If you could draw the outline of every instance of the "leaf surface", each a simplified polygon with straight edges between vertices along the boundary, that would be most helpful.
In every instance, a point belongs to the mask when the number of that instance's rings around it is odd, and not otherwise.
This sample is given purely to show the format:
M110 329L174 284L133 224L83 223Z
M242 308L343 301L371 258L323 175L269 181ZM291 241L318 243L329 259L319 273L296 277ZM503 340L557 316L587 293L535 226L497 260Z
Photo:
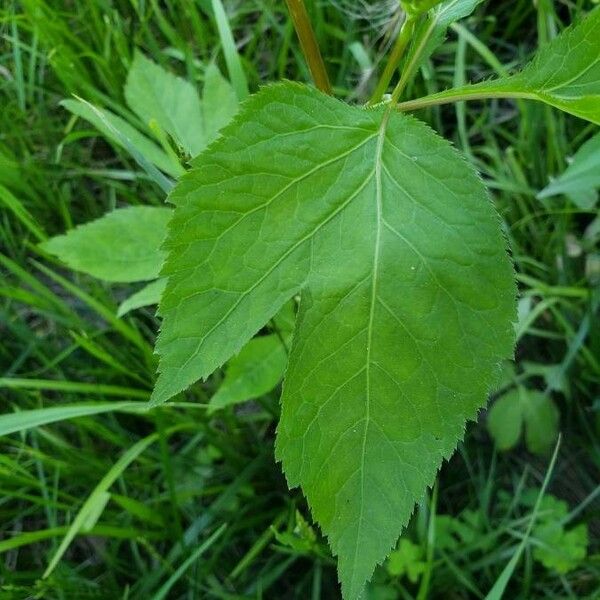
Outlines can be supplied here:
M70 268L87 273L97 278L112 282L133 282L153 279L158 276L165 255L160 247L166 233L168 222L173 212L170 208L139 206L117 209L94 221L79 226L63 235L52 238L40 245L42 249L56 256Z
M348 106L307 87L288 83L268 87L245 102L242 111L217 142L195 160L195 168L181 179L170 198L176 208L164 248L169 255L162 273L169 280L159 308L164 320L157 347L161 370L152 401L159 404L222 365L267 322L289 298L300 293L300 303L284 388L276 452L291 486L301 486L337 557L344 597L358 599L376 564L386 557L441 464L452 453L468 419L475 418L503 358L512 354L516 286L496 214L478 177L449 144L416 119L384 109L367 110Z

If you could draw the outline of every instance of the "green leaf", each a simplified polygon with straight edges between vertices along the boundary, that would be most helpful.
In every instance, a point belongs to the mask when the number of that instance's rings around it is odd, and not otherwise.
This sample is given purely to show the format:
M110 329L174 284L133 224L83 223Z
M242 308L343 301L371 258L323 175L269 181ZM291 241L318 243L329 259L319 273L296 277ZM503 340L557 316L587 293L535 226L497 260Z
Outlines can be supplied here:
M78 116L86 120L96 127L103 135L119 146L125 149L144 167L144 160L148 162L169 175L176 178L181 175L181 167L157 145L122 118L107 110L96 107L81 99L68 99L61 102L61 106ZM169 186L165 181L160 186L168 190Z
M426 567L423 548L411 542L410 540L402 538L397 549L391 553L388 559L387 568L389 574L398 577L407 576L410 582L416 583L424 572Z
M161 278L148 284L122 302L118 307L117 316L121 317L133 310L139 308L158 304L166 286L166 279Z
M210 64L206 71L203 91L204 137L205 145L207 145L215 139L222 128L227 125L238 111L239 105L236 93L232 86L221 74L218 68L214 64Z
M201 104L196 87L189 82L171 73L136 51L127 78L124 90L126 101L130 108L148 125L154 119L162 129L176 140L191 156L196 154L203 148L202 130L203 120Z
M560 414L552 399L546 394L535 390L530 390L521 386L506 393L495 402L490 412L488 420L488 428L499 450L508 450L514 447L518 442L524 429L527 448L533 453L542 454L549 452L557 439Z
M295 313L293 302L287 302L273 320L273 327L276 333L271 335L254 338L247 343L239 354L229 361L226 374L224 380L216 394L211 398L208 408L209 415L223 408L257 398L273 390L281 382L287 363L288 352L294 327Z
M582 145L575 154L570 164L562 174L539 193L537 197L541 199L561 194L569 196L579 208L586 210L592 209L596 205L598 198L597 190L600 186L600 132Z
M170 199L177 206L164 248L169 254L162 274L170 278L159 308L164 320L157 346L161 370L152 399L157 405L218 368L244 345L287 300L299 293L301 299L284 387L276 451L291 487L300 485L337 558L345 599L359 598L377 563L383 562L444 459L450 456L463 433L466 420L475 418L498 371L501 360L511 355L514 337L515 291L513 273L495 212L479 178L453 148L421 122L383 107L371 110L348 106L305 86L290 83L271 86L250 98L223 136L194 162L195 168L181 180Z
M551 495L546 495L541 502L539 510L539 517L533 529L533 535L535 542L533 549L533 557L547 568L564 574L576 568L587 555L588 537L587 527L584 523L568 529L564 526L568 519L569 509L567 503ZM523 505L532 505L536 490L526 490L523 496Z
M273 390L282 379L287 362L287 352L280 338L276 334L259 337L251 339L238 355L229 361L224 381L210 400L207 414L211 414L227 406L235 405L261 396Z
M565 574L576 568L587 555L588 533L586 524L581 524L566 531L559 522L548 523L535 527L533 533L539 544L534 547L533 558L543 564L546 568L554 570L561 574Z
M195 156L215 138L219 130L230 121L237 110L237 97L231 85L224 79L215 65L211 64L206 71L202 103L194 84L167 71L140 53L136 52L125 86L125 97L130 107L147 125L154 121L180 145L190 156Z
M496 97L522 98L538 100L596 124L600 124L600 6L579 23L569 27L553 40L542 47L531 62L521 71L513 75L445 91L399 105L400 109L407 110L449 102Z
M446 0L433 7L429 12L426 18L418 25L413 37L413 42L405 60L405 68L412 73L431 56L434 52L445 40L448 27L453 23L471 14L482 0ZM416 5L416 13L422 12L419 8L419 3L412 3ZM424 5L437 3L431 2L425 2Z
M514 447L518 442L520 438L523 424L523 419L522 408L519 399L519 394L517 390L513 390L499 398L493 405L490 410L487 423L490 434L494 440L499 450L508 450Z
M548 453L552 448L558 435L558 430L560 414L553 400L546 394L536 391L528 390L521 393L521 401L523 408L523 417L525 425L525 438L527 447L532 453L543 454Z
M158 276L165 255L160 246L166 234L167 224L173 212L170 208L139 206L117 209L92 222L79 226L63 235L54 237L40 245L43 250L56 256L70 268L87 273L97 278L112 282L131 282L154 279Z

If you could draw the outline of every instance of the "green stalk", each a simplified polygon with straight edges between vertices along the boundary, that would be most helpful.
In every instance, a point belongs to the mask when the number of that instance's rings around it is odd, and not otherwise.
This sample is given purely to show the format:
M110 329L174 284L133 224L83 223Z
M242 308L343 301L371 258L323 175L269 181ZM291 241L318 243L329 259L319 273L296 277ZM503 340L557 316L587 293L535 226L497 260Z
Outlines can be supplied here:
M328 95L332 95L332 88L329 79L308 14L305 7L303 0L286 0L287 5L304 55L312 75L315 84L317 88Z
M399 65L408 45L412 38L415 29L416 19L412 13L407 13L396 41L382 75L368 104L372 105L380 102L389 85L392 78Z
M526 92L521 92L497 90L489 90L489 91L478 89L473 86L473 89L466 89L450 90L436 94L404 102L397 104L396 108L401 111L408 111L417 110L433 106L463 101L493 99L497 98L504 99L530 99L534 100L538 99L535 94Z

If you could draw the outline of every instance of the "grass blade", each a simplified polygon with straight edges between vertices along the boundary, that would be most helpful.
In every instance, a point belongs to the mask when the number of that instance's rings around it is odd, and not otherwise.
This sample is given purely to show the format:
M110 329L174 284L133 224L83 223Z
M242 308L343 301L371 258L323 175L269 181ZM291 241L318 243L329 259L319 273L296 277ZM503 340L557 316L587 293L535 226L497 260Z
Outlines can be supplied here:
M105 502L105 496L108 490L116 480L125 470L146 448L158 439L158 434L154 433L140 440L125 452L104 476L91 493L77 514L69 528L59 547L54 554L41 578L46 578L50 575L57 565L75 537L85 525L93 513L97 512L96 508L99 502Z
M76 404L15 412L0 415L0 437L13 433L46 425L55 422L104 413L117 411L130 412L143 412L147 410L147 404L143 402L111 402L107 403L87 404Z

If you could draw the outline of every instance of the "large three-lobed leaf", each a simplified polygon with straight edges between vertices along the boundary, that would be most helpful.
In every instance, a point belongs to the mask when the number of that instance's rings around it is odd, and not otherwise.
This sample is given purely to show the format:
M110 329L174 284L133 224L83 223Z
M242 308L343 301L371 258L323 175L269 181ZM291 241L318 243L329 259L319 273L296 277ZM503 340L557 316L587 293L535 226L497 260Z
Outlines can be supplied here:
M160 404L197 380L206 377L233 355L296 293L301 297L284 389L276 451L291 486L301 486L339 561L339 572L345 598L358 598L377 563L382 561L396 542L414 507L462 436L465 424L484 403L499 362L512 353L515 292L512 269L497 217L479 178L450 145L419 121L385 108L369 110L349 106L306 87L288 83L267 87L246 102L240 115L198 159L170 197L176 206L165 248L169 255L162 274L170 278L159 309L164 319L157 347L160 357L160 375L152 401Z

